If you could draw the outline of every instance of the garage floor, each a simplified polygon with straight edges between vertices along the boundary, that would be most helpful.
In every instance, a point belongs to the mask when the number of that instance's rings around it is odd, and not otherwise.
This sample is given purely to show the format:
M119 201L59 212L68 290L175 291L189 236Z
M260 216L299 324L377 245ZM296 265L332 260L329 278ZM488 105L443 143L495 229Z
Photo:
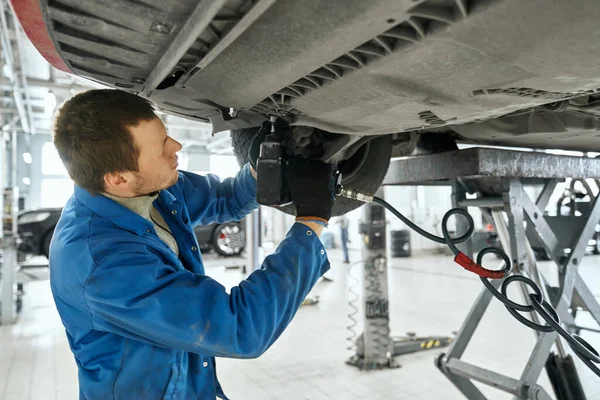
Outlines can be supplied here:
M335 249L329 253L333 268L328 274L334 282L320 281L312 294L319 295L320 301L317 305L302 307L286 332L266 354L255 360L217 360L219 377L225 391L231 399L425 399L462 399L461 395L433 365L433 359L438 350L400 357L401 369L367 372L361 372L344 364L350 354L346 349L348 301L348 266L340 263L341 255ZM29 283L23 312L18 325L0 327L0 400L73 400L78 398L77 371L52 300L47 281ZM457 267L447 255L392 260L390 271L391 323L392 333L399 336L410 330L420 335L446 335L458 329L482 286L478 279ZM533 333L516 322L499 303L494 300L463 359L498 372L518 377L534 344ZM600 295L600 256L587 256L582 264L581 271L591 288ZM229 288L243 278L239 270L215 266L206 271ZM590 400L600 399L600 379L580 367L582 379ZM482 386L484 392L491 399L511 399L507 394ZM584 333L586 339L600 349L600 334ZM596 327L587 315L577 319L581 325ZM541 382L548 388L549 384L543 372ZM359 260L360 253L351 254L354 261ZM359 266L352 269L353 275L359 275ZM543 263L541 269L549 268L550 263Z

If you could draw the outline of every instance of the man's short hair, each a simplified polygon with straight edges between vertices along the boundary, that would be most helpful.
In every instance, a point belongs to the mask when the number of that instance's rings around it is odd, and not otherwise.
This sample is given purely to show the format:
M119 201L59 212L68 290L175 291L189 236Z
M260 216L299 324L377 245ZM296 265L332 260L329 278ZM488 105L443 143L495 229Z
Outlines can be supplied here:
M137 126L143 121L150 121L157 117L151 103L143 98L120 90L105 89L101 90L90 90L76 95L64 103L56 113L53 125L53 140L59 155L73 182L95 195L105 190L104 174L130 171L137 172L139 153L129 128Z

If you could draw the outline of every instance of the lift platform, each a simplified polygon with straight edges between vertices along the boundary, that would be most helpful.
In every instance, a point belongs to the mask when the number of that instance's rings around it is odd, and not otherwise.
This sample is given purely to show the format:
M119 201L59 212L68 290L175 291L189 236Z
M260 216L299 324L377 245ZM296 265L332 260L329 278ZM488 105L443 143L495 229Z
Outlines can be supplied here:
M566 179L594 179L600 190L600 158L564 156L537 152L516 151L490 148L471 148L392 160L384 185L451 185L453 207L479 207L491 214L505 253L510 257L513 267L512 274L531 278L540 288L544 299L555 308L562 325L572 331L577 328L572 309L584 309L600 324L600 306L578 271L578 267L600 220L599 194L589 193L589 205L581 215L573 215L577 223L569 224L569 251L565 257L564 246L544 216L544 211L557 184ZM571 360L572 370L577 378L575 367L562 340L554 330L543 332L534 331L538 339L524 370L517 379L466 363L460 359L493 297L492 292L484 287L471 309L458 334L445 353L436 358L436 365L468 399L481 400L487 399L472 381L477 381L509 393L520 399L552 400L546 390L536 383L545 366L550 376L562 372L551 365L558 357L550 354L555 345L560 360ZM550 288L543 274L538 271L530 240L534 240L543 247L558 269L559 287ZM566 379L554 379L553 385L559 399L585 399L574 382L572 388L556 387L555 381L573 380L571 375ZM385 360L377 351L390 349L391 338L387 338L386 347L381 345L382 341L379 337L374 345L366 334L364 348L366 352L373 351L376 355L366 354L366 358ZM375 293L370 292L371 299L380 297L387 301L387 275L381 274ZM533 200L523 188L530 184L540 185L541 191ZM459 246L461 251L473 259L472 248L468 241ZM466 219L458 218L456 222L456 232L465 232ZM524 304L529 304L529 292L525 284L519 282L524 299ZM528 321L539 324L545 321L534 311ZM488 281L497 290L506 279ZM369 331L372 320L365 319L365 333ZM585 364L593 370L599 366L589 361ZM378 323L377 331L390 332L383 327ZM384 265L385 261L380 259L379 264Z

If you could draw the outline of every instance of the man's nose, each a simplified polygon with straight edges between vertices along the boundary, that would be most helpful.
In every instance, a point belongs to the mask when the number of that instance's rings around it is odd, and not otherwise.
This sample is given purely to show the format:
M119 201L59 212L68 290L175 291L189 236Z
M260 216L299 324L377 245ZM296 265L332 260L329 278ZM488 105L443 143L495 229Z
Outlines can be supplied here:
M174 143L173 149L173 153L177 153L177 152L181 151L182 147L182 146L177 140L170 138Z

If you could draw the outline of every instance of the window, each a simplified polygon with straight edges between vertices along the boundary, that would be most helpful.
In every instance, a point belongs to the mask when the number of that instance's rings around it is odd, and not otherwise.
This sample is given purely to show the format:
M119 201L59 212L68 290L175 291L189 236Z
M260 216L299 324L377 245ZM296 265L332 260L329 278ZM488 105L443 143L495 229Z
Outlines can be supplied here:
M68 174L63 164L53 143L49 141L42 146L42 171L41 190L40 207L63 207L74 192L74 183L68 176Z
M64 207L74 190L74 182L68 178L43 178L41 185L41 196L40 207Z
M235 176L240 169L236 160L235 156L223 155L210 155L210 172L218 176L222 179L230 177Z
M48 142L43 145L42 150L42 175L60 175L67 176L68 174L63 164L53 143L52 142Z

